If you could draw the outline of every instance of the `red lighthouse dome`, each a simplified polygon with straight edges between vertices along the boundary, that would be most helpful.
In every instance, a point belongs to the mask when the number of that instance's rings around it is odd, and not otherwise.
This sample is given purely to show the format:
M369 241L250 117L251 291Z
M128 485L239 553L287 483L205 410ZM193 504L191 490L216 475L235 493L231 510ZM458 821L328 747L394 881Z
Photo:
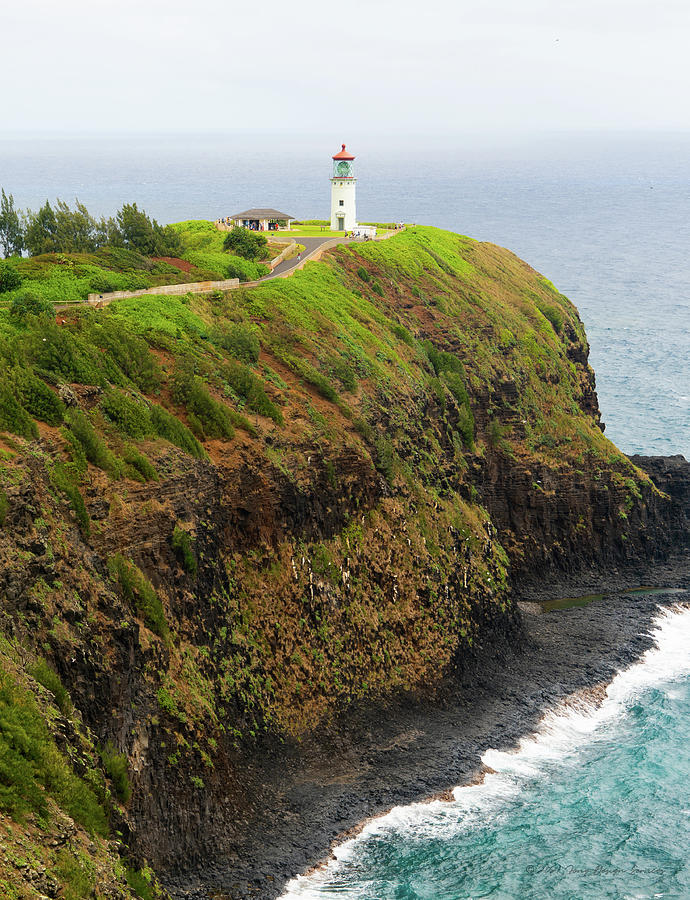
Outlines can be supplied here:
M355 159L355 156L349 153L346 149L346 146L343 142L341 151L332 157L335 160L343 160L350 161Z

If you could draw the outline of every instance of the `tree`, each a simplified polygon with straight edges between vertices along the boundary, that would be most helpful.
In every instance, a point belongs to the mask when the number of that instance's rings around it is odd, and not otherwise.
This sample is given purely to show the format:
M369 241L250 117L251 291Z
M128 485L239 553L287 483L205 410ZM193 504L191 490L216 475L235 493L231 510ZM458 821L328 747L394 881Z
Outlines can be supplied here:
M45 204L37 213L27 212L27 221L25 233L25 245L31 256L38 255L59 250L57 242L57 218L48 200Z
M137 203L123 205L122 209L118 211L116 218L118 228L122 237L122 243L126 248L135 250L147 256L174 256L181 251L181 240L177 232L170 226L161 226L155 219L151 220L144 210L138 210Z
M124 204L121 209L117 212L116 219L119 230L122 236L123 245L128 249L136 250L145 255L152 256L155 252L155 238L151 221L144 211L138 209L137 204Z
M66 202L58 199L56 203L55 218L56 222L55 239L55 249L63 253L78 252L91 252L98 248L98 224L83 204L76 200L73 211Z
M15 255L20 255L24 246L24 234L19 215L14 206L14 199L12 193L8 196L2 188L0 198L0 244L5 258Z
M234 227L228 234L225 239L223 245L224 249L244 258L250 260L260 259L263 258L267 242L266 237L262 234L254 232L242 227Z
M16 289L21 285L22 279L20 274L15 266L7 262L0 262L0 293L8 292Z
M96 243L98 247L104 246L123 247L123 237L121 232L115 219L111 217L107 219L104 216L96 222Z
M76 200L73 210L66 202L58 199L53 209L48 201L37 212L27 211L25 219L26 226L22 241L31 256L47 253L91 253L104 246L124 247L148 256L175 256L181 252L181 239L177 231L171 226L161 226L155 219L151 220L144 210L139 210L136 203L123 205L115 217L95 219L83 204Z
M158 244L157 255L164 256L177 257L182 250L182 241L178 232L171 225L161 226L153 219L154 229L156 233Z

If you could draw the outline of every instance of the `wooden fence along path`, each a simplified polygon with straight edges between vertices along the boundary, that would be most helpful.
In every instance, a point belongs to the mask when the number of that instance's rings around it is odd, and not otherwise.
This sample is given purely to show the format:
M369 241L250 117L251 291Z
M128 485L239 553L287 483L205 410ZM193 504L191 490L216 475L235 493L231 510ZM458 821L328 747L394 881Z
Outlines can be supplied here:
M119 291L103 293L89 293L86 302L97 307L108 304L114 300L151 295L180 295L188 293L207 293L217 290L230 290L239 286L239 278L235 278L217 281L208 281L180 284L166 285L132 291Z

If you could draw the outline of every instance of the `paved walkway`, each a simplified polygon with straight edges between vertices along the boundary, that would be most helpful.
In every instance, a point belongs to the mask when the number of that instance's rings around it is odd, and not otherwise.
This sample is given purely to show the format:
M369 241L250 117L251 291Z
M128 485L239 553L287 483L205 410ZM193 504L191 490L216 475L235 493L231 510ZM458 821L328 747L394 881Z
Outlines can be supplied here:
M359 239L348 238L343 236L336 238L329 236L322 237L298 237L293 239L299 244L302 244L305 248L301 255L301 260L297 260L297 256L282 262L268 275L259 280L264 281L283 276L295 269L315 254L323 245L327 243L331 246L342 243L349 243Z

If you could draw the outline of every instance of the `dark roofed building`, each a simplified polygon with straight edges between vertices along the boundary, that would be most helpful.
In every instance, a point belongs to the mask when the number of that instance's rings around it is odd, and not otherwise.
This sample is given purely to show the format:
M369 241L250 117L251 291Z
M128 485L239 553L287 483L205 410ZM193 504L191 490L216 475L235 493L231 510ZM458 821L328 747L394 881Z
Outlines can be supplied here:
M271 208L257 208L244 211L228 217L227 223L254 230L270 231L282 228L290 229L291 223L295 217Z

